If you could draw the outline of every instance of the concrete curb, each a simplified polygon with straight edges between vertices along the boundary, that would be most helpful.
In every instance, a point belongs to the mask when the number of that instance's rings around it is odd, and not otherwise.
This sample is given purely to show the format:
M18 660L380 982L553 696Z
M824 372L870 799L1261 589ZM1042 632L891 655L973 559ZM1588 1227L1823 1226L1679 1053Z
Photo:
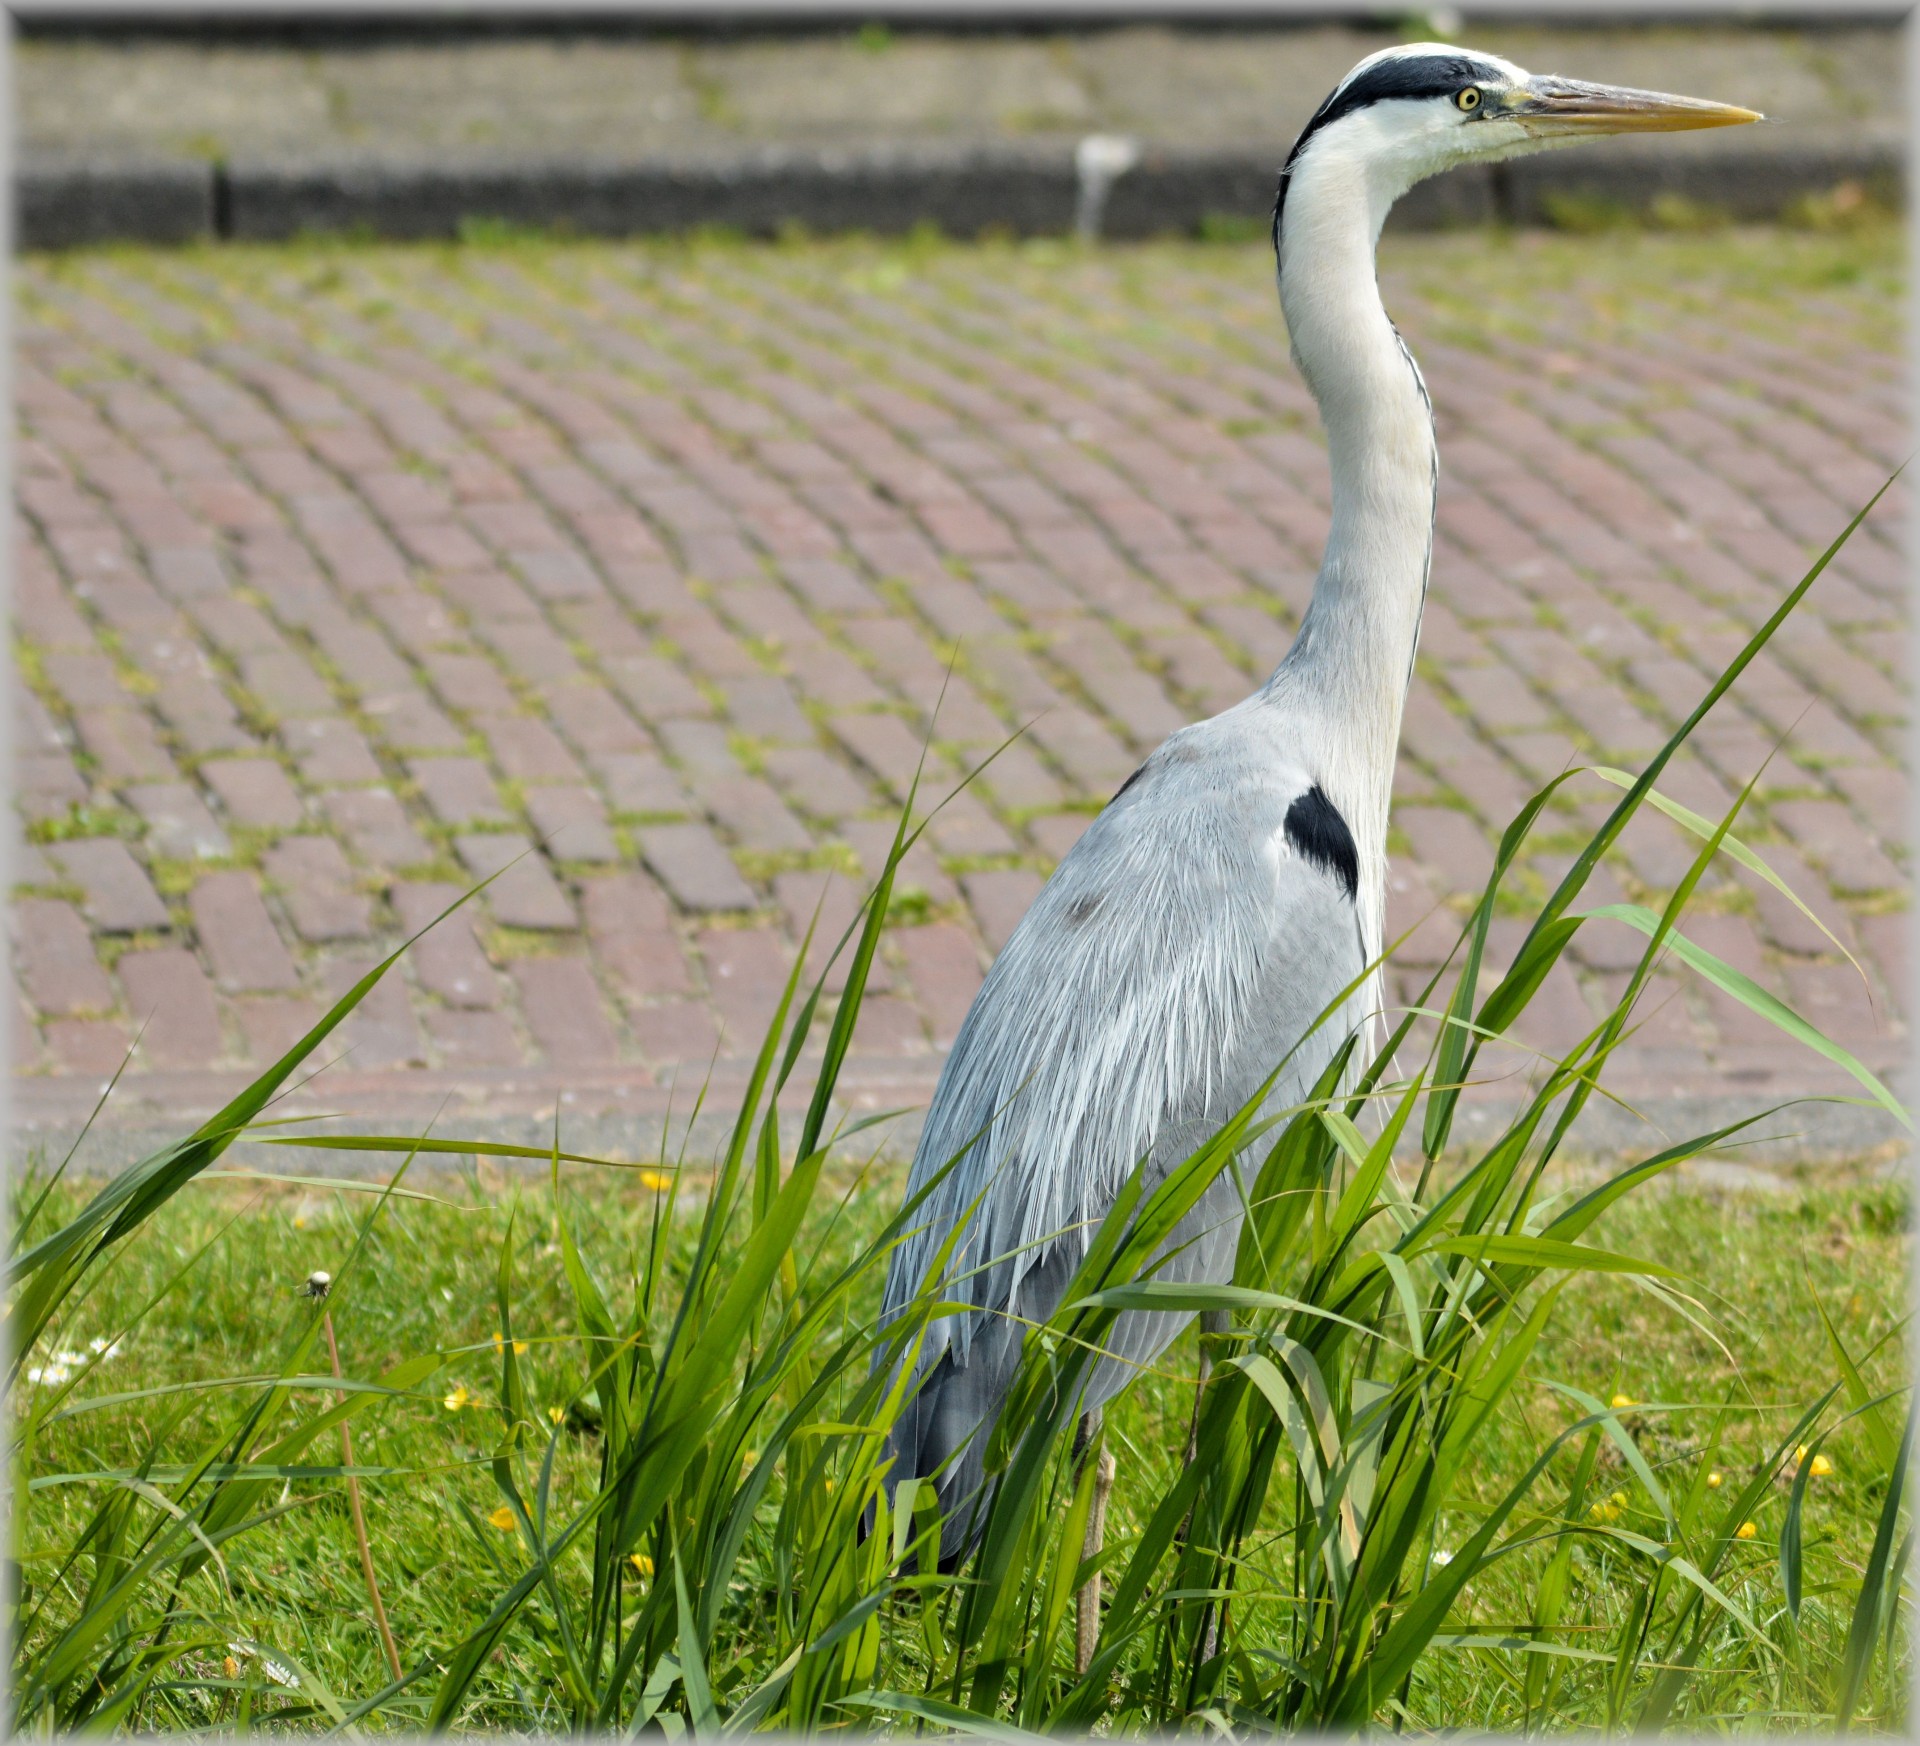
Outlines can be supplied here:
M1072 146L1050 146L761 148L715 159L306 157L297 161L81 160L26 153L16 166L17 247L47 251L112 242L275 241L306 235L358 235L400 240L453 238L475 220L600 237L679 233L709 225L765 236L786 228L899 234L928 223L959 237L997 229L1023 236L1070 231L1080 193ZM1539 225L1567 198L1641 211L1661 196L1678 196L1744 221L1777 218L1795 200L1852 179L1889 205L1902 197L1902 142L1875 134L1863 138L1678 153L1639 149L1527 159L1425 183L1395 211L1396 227L1430 229L1494 220ZM1271 208L1280 145L1227 152L1148 146L1105 201L1103 232L1113 238L1196 232L1218 220L1257 228Z
M552 1143L555 1106L561 1111L561 1145L567 1152L637 1161L682 1155L698 1165L710 1162L730 1130L745 1085L742 1067L732 1062L671 1088L614 1068L562 1077L545 1070L488 1076L424 1071L400 1075L329 1073L275 1107L275 1115L301 1118L303 1134L420 1134L546 1149ZM1682 1139L1718 1131L1786 1103L1734 1137L1721 1161L1764 1168L1890 1164L1910 1155L1910 1138L1883 1109L1819 1094L1806 1084L1676 1086L1625 1080L1588 1104L1561 1151L1570 1160L1650 1156ZM88 1132L75 1164L87 1176L110 1175L169 1143L221 1106L247 1075L216 1073L130 1077ZM834 1101L833 1121L897 1113L853 1141L848 1156L906 1158L916 1143L939 1064L922 1060L849 1063ZM77 1141L99 1085L26 1079L15 1081L12 1142L16 1158L58 1159ZM1451 1149L1455 1155L1489 1144L1520 1111L1519 1094L1488 1084L1469 1093L1458 1106ZM246 1145L245 1166L287 1175L382 1174L379 1156ZM796 1129L808 1089L805 1082L781 1101L786 1127ZM429 1170L465 1167L463 1156L428 1154L415 1167Z
M1804 1105L1755 1125L1752 1140L1703 1156L1702 1163L1769 1171L1850 1166L1905 1168L1911 1149L1889 1117L1832 1106ZM1641 1107L1641 1118L1592 1107L1562 1147L1562 1160L1578 1163L1651 1157L1667 1143L1713 1131L1756 1113L1754 1103L1714 1097L1672 1099ZM652 1159L683 1157L697 1169L713 1163L730 1131L731 1111L703 1114L692 1126L654 1114L637 1117L590 1114L563 1125L560 1144L567 1152L645 1164ZM389 1175L400 1156L294 1149L240 1142L230 1155L232 1165L280 1175L372 1177ZM89 1179L106 1178L179 1139L187 1124L101 1122L88 1134L75 1160L74 1171ZM446 1120L434 1131L461 1140L545 1148L553 1142L552 1116L483 1114ZM920 1110L860 1134L845 1151L848 1158L908 1159L919 1136ZM1492 1142L1513 1110L1481 1108L1463 1111L1448 1152L1456 1159ZM15 1133L16 1154L48 1160L63 1157L79 1136L76 1124ZM324 1122L302 1132L325 1134L424 1132L425 1122L382 1124L361 1117ZM471 1153L417 1156L412 1174L469 1169L475 1161ZM488 1167L539 1174L550 1168L544 1158L511 1161L487 1159ZM835 1108L836 1119L867 1112Z

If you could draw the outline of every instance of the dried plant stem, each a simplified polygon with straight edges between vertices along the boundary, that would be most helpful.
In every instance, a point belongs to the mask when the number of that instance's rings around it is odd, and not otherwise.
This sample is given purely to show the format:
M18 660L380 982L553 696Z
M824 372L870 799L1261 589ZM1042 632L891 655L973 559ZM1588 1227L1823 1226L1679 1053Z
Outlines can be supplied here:
M366 1585L392 1679L397 1682L402 1676L400 1662L378 1585L371 1553L357 1477L348 1472L347 1483L351 1514ZM334 1378L341 1381L343 1377L330 1311L324 1313L323 1322ZM343 1464L351 1470L354 1462L350 1426L343 1421L339 1427Z
M1077 1436L1083 1445L1082 1458L1091 1457L1094 1463L1092 1492L1082 1548L1082 1562L1097 1558L1104 1548L1104 1533L1107 1508L1117 1471L1116 1459L1104 1445L1102 1416L1098 1411L1083 1416ZM1076 1621L1076 1674L1083 1677L1091 1666L1099 1636L1102 1589L1102 1576L1097 1570L1078 1593Z

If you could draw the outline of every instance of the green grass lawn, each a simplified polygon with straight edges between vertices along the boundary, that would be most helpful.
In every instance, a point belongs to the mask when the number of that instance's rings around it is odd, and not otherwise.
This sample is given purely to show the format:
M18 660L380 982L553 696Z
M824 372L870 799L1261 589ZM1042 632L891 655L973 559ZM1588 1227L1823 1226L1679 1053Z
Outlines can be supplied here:
M1822 1309L1877 1391L1901 1387L1910 1238L1905 1190L1884 1178L1834 1169L1767 1192L1664 1189L1621 1203L1588 1238L1601 1247L1659 1258L1682 1274L1691 1317L1624 1276L1582 1275L1560 1295L1525 1387L1487 1429L1436 1539L1458 1541L1576 1409L1548 1383L1671 1406L1624 1419L1666 1488L1685 1488L1716 1410L1728 1409L1718 1467L1735 1484L1835 1375ZM354 1434L374 1558L403 1662L444 1654L482 1617L523 1561L489 1466L503 1435L496 1287L502 1251L512 1257L514 1330L534 1414L566 1417L586 1374L583 1347L556 1240L551 1187L540 1177L440 1173L408 1182L425 1198L388 1201L341 1290L335 1325L347 1374L375 1377L415 1354L438 1353L434 1374L359 1419ZM289 1188L221 1179L193 1186L143 1229L47 1344L77 1354L137 1323L31 1451L36 1475L133 1469L154 1444L194 1444L257 1396L312 1312L300 1289L315 1269L343 1275L373 1201L366 1189ZM226 1581L204 1574L197 1601L226 1637L274 1651L347 1704L386 1683L341 1480L288 1478L277 1490L284 1515L226 1547ZM1694 1718L1816 1723L1794 1670L1777 1553L1787 1487L1770 1486L1720 1586L1784 1652L1757 1658L1733 1645ZM1865 1565L1886 1480L1858 1420L1823 1445L1834 1471L1812 1482L1804 1522L1807 1574L1798 1653L1817 1664L1847 1624L1841 1590ZM1119 1467L1109 1539L1124 1542L1169 1478L1185 1442L1196 1350L1189 1335L1110 1418ZM1407 1699L1416 1726L1516 1727L1524 1709L1525 1655L1458 1646L1430 1652ZM567 1185L571 1224L593 1269L609 1288L632 1275L663 1201L647 1176L574 1169ZM180 1687L141 1711L146 1726L192 1727L264 1715L293 1699L251 1658L208 1649L175 1669ZM467 1726L549 1728L557 1649L530 1617L494 1648L462 1719ZM1564 1642L1612 1648L1637 1589L1630 1553L1583 1545L1574 1560ZM45 1560L100 1503L100 1481L38 1490L17 1526L33 1600L57 1584ZM822 1266L876 1228L900 1189L895 1166L840 1179L844 1210L816 1218L804 1244ZM1470 1588L1449 1623L1452 1634L1510 1638L1531 1617L1531 1567L1518 1560ZM778 1578L748 1551L729 1643L711 1657L717 1686L763 1661L752 1584ZM1617 1453L1604 1447L1593 1489L1598 1514L1657 1535L1659 1513ZM1591 1728L1607 1718L1609 1665L1564 1659L1552 1726ZM576 1407L556 1448L554 1513L592 1493L599 1438ZM1897 1729L1902 1675L1875 1681L1873 1721ZM915 1660L917 1603L895 1607L903 1663ZM287 1397L289 1422L319 1407L317 1390ZM1571 1454L1542 1487L1543 1506L1566 1486ZM334 1459L331 1437L310 1458Z

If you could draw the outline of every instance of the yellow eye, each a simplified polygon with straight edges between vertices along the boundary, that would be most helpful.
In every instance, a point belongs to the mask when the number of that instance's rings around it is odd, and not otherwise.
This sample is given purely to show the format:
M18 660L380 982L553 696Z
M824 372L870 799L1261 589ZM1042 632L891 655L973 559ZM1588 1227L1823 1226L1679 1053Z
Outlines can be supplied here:
M1477 88L1469 85L1458 92L1455 99L1456 105L1463 112L1471 112L1478 109L1482 101L1482 92Z

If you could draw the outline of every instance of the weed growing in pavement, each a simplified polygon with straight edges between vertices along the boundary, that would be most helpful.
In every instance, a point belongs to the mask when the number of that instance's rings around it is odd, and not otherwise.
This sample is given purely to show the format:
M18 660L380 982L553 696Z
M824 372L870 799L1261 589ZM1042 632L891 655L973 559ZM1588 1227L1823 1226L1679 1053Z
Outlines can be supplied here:
M872 1325L880 1274L920 1206L886 1217L864 1172L831 1197L828 1166L871 1122L827 1123L909 835L904 821L869 906L844 939L845 994L788 981L726 1140L707 1171L666 1155L625 1175L612 1250L562 1167L603 1163L562 1149L276 1131L267 1105L395 961L371 971L287 1055L208 1123L80 1199L58 1173L20 1186L6 1278L15 1509L11 1725L14 1729L369 1726L694 1731L857 1726L1147 1730L1199 1720L1246 1728L1710 1726L1720 1718L1901 1728L1911 1408L1872 1380L1893 1368L1901 1316L1859 1341L1870 1308L1815 1298L1820 1356L1783 1376L1793 1410L1732 1387L1711 1359L1642 1378L1546 1368L1556 1307L1632 1281L1639 1324L1718 1338L1686 1265L1712 1279L1717 1250L1659 1239L1659 1260L1598 1244L1676 1166L1740 1142L1763 1114L1668 1144L1577 1191L1549 1192L1545 1175L1668 954L1853 1075L1868 1099L1901 1113L1869 1071L1756 986L1685 940L1677 925L1733 823L1675 818L1700 847L1665 908L1573 906L1679 745L1840 549L1836 541L1626 792L1543 904L1504 974L1481 978L1490 925L1558 777L1512 823L1450 963L1370 1062L1348 1046L1301 1109L1247 1108L1165 1180L1132 1180L1050 1321L1034 1330L988 1457L997 1479L979 1552L959 1574L937 1573L921 1499L886 1495L885 1436L904 1399L896 1366L941 1307L935 1280L887 1331ZM406 1160L352 1224L333 1223L325 1297L279 1290L236 1302L209 1233L123 1291L137 1239L242 1136ZM1148 1303L1227 1316L1186 1462L1178 1381L1148 1376L1126 1408L1139 1440L1101 1567L1108 1597L1090 1667L1076 1672L1067 1614L1092 1572L1081 1556L1092 1471L1072 1459L1077 1382L1116 1315ZM1523 1107L1488 1140L1457 1141L1460 1095L1585 925L1628 925L1648 941L1620 1002L1563 1058L1541 1062ZM343 1512L349 1476L380 1515L443 1499L441 1542L369 1549L396 1625L399 1679L367 1629L341 1654L335 1628L367 1591L316 1585L321 1528ZM1223 1169L1244 1180L1247 1213L1233 1285L1173 1288L1152 1277L1162 1237ZM546 1160L551 1201L469 1216L404 1180L424 1153ZM105 1367L164 1328L222 1331L244 1317L246 1369L96 1392ZM1885 1191L1855 1208L1830 1203L1834 1243L1873 1249L1906 1211ZM444 1458L394 1460L423 1409L444 1429ZM321 1353L329 1313L349 1337L344 1376ZM353 1344L360 1305L381 1306L382 1340ZM355 1468L325 1457L346 1424L360 1433ZM1659 1387L1706 1373L1715 1385L1675 1400Z
M55 844L67 841L102 837L137 838L145 829L143 821L135 813L116 808L103 808L73 803L66 813L40 818L30 823L25 833L29 841L36 844Z

